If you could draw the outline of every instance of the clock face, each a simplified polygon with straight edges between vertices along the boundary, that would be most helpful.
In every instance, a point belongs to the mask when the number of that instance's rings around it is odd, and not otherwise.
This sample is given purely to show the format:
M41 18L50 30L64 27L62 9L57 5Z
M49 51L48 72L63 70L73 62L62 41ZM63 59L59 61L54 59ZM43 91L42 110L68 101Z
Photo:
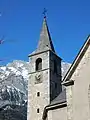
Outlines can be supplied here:
M41 74L39 73L38 72L35 76L35 84L41 83Z
M35 78L36 76L36 80L38 80L39 81L41 77L41 75L40 74L36 74Z

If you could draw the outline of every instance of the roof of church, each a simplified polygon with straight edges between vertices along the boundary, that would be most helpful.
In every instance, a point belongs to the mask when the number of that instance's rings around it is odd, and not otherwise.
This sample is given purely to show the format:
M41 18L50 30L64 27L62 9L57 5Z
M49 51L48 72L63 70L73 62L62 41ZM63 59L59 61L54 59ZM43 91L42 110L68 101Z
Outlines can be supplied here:
M64 89L51 103L52 104L50 104L44 108L42 119L44 120L47 116L47 110L51 109L55 109L59 107L66 107L67 106L66 101L66 89Z
M84 43L76 57L71 66L67 72L63 80L63 83L61 84L65 84L69 82L67 81L72 81L74 80L70 80L70 79L77 67L85 53L88 48L90 44L90 35L89 35L86 40L85 43Z
M44 17L43 21L42 30L41 28L40 36L37 48L34 52L30 53L32 54L28 56L30 56L44 51L51 50L54 54L55 52L55 51L51 38L50 34L47 23L46 17Z
M50 105L52 105L60 103L66 102L66 89L65 89L53 100L52 100Z
M37 50L37 51L41 51L49 49L53 51L54 52L55 52L53 44L51 38L50 34L47 23L46 17L44 17L43 23L41 31L38 45Z

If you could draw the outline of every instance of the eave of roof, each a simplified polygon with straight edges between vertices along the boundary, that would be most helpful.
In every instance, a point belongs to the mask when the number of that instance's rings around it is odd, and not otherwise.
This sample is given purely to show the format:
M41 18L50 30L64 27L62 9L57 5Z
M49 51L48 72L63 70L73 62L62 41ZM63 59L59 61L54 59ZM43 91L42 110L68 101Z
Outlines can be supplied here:
M48 116L47 115L48 110L59 109L57 108L67 107L67 102L65 100L64 102L56 104L46 106L44 109L43 115L42 118L44 120L46 120L44 119Z

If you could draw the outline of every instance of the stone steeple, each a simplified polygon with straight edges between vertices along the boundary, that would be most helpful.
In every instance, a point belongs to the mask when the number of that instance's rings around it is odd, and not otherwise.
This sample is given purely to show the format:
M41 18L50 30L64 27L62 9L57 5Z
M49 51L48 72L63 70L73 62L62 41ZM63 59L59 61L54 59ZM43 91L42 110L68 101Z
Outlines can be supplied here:
M55 52L53 44L51 38L48 27L46 17L44 17L43 23L40 35L39 42L37 48L38 53L40 51L48 50L49 49L54 52Z
M45 15L44 18L42 28L40 35L39 43L38 44L37 48L30 56L29 54L30 66L29 76L28 87L28 115L27 120L42 120L43 111L45 107L46 106L56 97L58 96L62 89L61 84L61 58L58 57L55 52L51 39L47 24Z

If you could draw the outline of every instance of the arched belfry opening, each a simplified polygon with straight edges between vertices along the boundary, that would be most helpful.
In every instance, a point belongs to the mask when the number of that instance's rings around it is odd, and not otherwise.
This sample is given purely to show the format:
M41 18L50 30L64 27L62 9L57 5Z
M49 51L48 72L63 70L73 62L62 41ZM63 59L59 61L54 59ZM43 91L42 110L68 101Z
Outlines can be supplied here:
M42 68L42 59L40 58L39 57L36 61L36 71L43 69Z

